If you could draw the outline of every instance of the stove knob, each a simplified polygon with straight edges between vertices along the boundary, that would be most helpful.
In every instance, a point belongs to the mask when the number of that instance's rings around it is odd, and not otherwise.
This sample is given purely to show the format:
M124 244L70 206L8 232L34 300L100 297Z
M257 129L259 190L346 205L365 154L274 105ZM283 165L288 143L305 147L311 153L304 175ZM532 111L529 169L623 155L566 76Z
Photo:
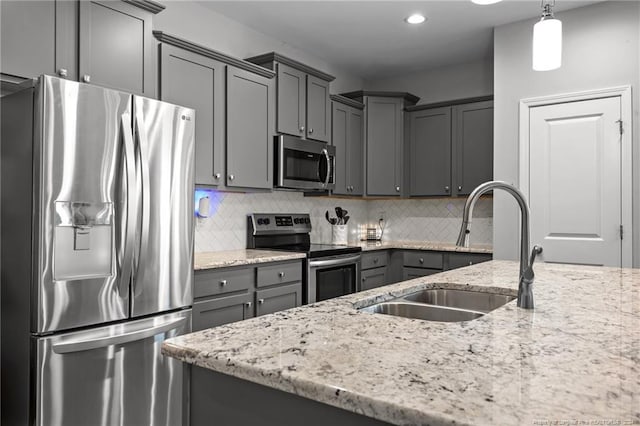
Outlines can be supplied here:
M300 219L298 218L294 218L293 222L295 223L293 224L298 224L300 223Z
M264 221L262 220L264 219L261 218L257 219L257 223L258 225L262 225Z
M311 220L310 222L310 218L305 218L305 222L306 224L310 224Z
M265 225L269 225L270 224L270 220L269 218L265 218L263 221L264 226Z

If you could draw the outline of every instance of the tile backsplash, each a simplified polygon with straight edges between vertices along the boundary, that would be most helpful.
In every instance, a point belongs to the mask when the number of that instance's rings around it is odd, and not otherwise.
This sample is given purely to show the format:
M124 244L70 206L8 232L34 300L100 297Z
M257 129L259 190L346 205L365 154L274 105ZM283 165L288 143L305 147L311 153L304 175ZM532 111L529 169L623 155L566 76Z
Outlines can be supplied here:
M206 191L210 199L210 216L206 218L196 218L195 235L195 252L246 249L247 229L247 215L251 213L309 213L312 221L311 242L322 243L331 243L331 227L325 219L325 211L329 211L335 217L335 207L339 206L348 211L351 218L349 222L349 240L358 241L358 225L377 223L380 212L385 216L384 240L403 240L455 242L459 229L465 199L380 200L359 200L323 197L305 197L301 192L287 191L275 191L271 193L236 193L212 191ZM492 199L484 199L479 201L474 210L471 238L471 244L492 244ZM196 199L203 195L198 189Z

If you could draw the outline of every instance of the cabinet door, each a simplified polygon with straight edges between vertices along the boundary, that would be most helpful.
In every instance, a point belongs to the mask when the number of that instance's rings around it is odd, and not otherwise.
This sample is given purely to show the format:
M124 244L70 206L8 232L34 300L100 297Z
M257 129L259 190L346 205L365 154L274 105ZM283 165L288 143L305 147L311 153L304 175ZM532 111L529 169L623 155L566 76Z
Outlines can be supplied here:
M306 113L305 96L306 74L289 66L282 64L277 64L277 132L303 137L305 134L305 117Z
M330 142L331 122L331 114L329 92L329 82L320 79L311 75L307 75L307 82L306 103L307 109L306 130L306 138L326 142Z
M364 120L362 111L354 108L350 108L348 126L348 141L347 145L348 159L348 180L351 187L350 192L351 195L363 195L364 191L363 184L364 180L363 167L363 150L364 152L363 126Z
M435 109L413 112L410 119L411 135L410 142L411 146L410 181L410 196L426 196L451 195L451 107Z
M445 265L445 270L449 270L459 268L476 264L492 260L492 254L470 253L448 253L448 259Z
M223 297L202 301L198 301L194 302L193 307L192 328L194 332L200 330L218 326L229 323L239 321L253 317L253 292L243 294Z
M301 281L296 283L290 284L274 288L265 289L256 291L256 315L259 316L284 310L299 306L302 304L302 285Z
M76 51L78 7L77 2L68 0L58 0L54 1L0 1L0 61L2 73L23 78L34 78L42 74L56 74L71 79L77 79L77 55Z
M387 284L386 277L386 267L377 268L361 271L361 291L363 291L379 287Z
M401 99L368 97L366 101L366 146L367 150L366 157L366 194L373 196L399 196L401 191L400 184L401 180L403 125L402 111L403 105Z
M195 134L196 145L195 152L195 183L202 185L218 185L222 183L223 169L223 163L222 158L224 146L225 126L224 120L225 116L224 109L225 96L224 91L225 64L206 57L161 43L160 48L161 65L160 100L191 108L196 109Z
M436 269L426 269L407 267L403 267L403 280L408 280L425 276L436 274L442 272L442 270Z
M103 86L149 97L155 97L155 68L152 37L152 22L151 13L120 1L106 1L89 0L80 2L79 63L79 73L81 81L94 83Z
M344 105L333 101L332 122L332 143L336 150L335 173L335 186L333 193L339 195L349 195L350 185L348 176L350 176L349 165L349 161L350 153L347 146L349 137L348 130L348 121L350 118L350 107Z
M454 173L455 181L453 185L453 195L467 195L479 185L493 179L493 102L489 101L457 106L454 109L454 131L453 142Z
M226 143L227 159L227 186L236 187L272 189L273 179L273 137L273 131L271 117L271 113L273 106L273 80L228 66L227 71L227 139Z

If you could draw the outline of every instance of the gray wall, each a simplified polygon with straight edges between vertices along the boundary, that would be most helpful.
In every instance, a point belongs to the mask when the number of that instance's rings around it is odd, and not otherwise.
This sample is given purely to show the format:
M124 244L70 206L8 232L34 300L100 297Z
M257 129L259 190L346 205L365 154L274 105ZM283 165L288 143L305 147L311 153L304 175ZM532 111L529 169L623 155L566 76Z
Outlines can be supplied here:
M489 58L484 60L448 66L420 72L383 79L366 81L364 89L371 90L406 91L420 97L419 104L431 103L493 94L494 79L493 74L493 59Z
M359 77L343 71L321 59L276 39L259 32L236 21L222 15L193 1L160 1L167 7L164 11L154 16L154 29L163 31L236 57L245 58L268 52L275 51L335 76L336 80L331 83L331 93L337 93L363 89L363 80Z
M633 85L634 155L634 266L640 266L640 153L638 125L638 86L640 79L640 4L636 2L617 2L601 3L557 14L558 18L562 20L564 33L563 62L561 69L549 72L534 72L531 68L532 27L536 20L529 20L501 26L495 29L494 48L495 139L494 152L494 178L518 184L519 101L524 98L597 89L625 85ZM518 214L515 202L502 194L494 196L494 256L498 259L513 259L517 257Z

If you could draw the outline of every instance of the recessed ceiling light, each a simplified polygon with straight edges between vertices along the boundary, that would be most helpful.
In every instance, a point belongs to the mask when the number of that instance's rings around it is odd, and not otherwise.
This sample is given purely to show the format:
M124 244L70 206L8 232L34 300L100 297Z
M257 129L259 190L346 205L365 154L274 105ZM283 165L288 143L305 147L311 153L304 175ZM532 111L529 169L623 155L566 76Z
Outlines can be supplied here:
M424 22L425 22L426 18L423 15L419 14L412 14L412 15L406 18L405 21L410 24L420 24Z
M473 3L481 5L488 5L497 3L503 0L471 0Z

